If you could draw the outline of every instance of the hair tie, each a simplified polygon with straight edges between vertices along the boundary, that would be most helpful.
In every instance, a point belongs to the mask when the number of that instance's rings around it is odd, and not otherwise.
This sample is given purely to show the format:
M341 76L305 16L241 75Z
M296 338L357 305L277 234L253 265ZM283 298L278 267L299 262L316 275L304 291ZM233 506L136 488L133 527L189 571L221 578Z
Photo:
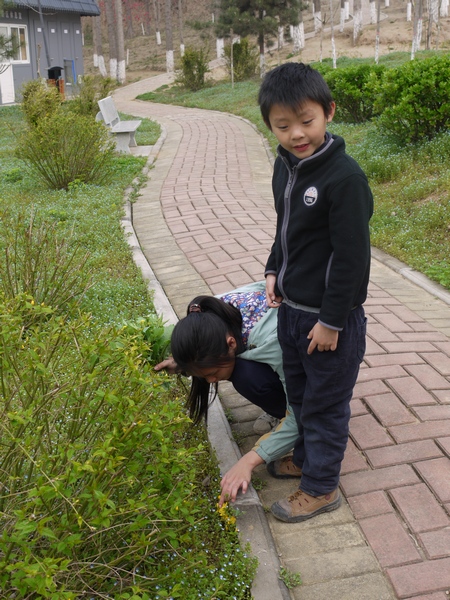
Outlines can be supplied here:
M194 312L198 313L202 312L201 306L198 304L191 304L189 307L189 313L193 313Z

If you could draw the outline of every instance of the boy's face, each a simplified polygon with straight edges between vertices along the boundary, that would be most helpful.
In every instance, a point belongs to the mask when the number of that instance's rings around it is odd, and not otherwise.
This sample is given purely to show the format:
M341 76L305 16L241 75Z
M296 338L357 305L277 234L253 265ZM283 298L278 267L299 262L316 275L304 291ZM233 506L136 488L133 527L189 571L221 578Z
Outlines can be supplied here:
M314 101L308 100L299 107L297 111L279 104L272 105L269 115L269 121L271 129L281 146L299 159L303 159L310 156L323 144L327 125L332 120L335 110L335 103L331 102L329 114L326 116L321 105Z

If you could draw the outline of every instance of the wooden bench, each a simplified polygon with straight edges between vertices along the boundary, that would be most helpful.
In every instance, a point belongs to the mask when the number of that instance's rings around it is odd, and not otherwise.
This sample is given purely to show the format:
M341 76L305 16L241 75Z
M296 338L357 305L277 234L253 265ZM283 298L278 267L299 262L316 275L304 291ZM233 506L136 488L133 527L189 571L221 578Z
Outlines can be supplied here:
M111 133L115 136L116 148L118 152L130 153L130 147L137 146L135 139L135 133L142 121L140 120L131 120L121 121L112 97L109 96L98 101L100 112L96 115L96 120L102 120L109 129Z

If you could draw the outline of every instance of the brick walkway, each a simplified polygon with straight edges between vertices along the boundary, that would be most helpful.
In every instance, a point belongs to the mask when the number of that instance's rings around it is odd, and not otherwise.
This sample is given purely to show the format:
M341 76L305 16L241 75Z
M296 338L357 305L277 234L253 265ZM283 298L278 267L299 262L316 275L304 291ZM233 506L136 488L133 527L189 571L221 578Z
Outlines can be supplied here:
M364 304L369 321L367 352L352 402L351 436L342 469L341 485L346 501L339 510L296 525L286 525L266 515L283 566L302 575L303 585L286 592L294 600L387 600L391 599L446 600L450 592L450 336L450 295L394 260L375 250L368 301ZM275 222L270 185L271 165L261 137L243 120L218 113L132 101L136 95L166 83L165 75L115 92L116 105L125 113L157 119L164 128L164 141L154 152L156 159L148 184L133 208L135 231L149 263L179 317L184 316L186 303L197 293L218 293L248 282L262 279L263 267L271 245ZM243 452L253 446L252 423L260 411L223 385L223 404L229 407L235 419L232 429L240 439ZM294 490L292 483L272 480L262 466L256 471L262 485L259 494L264 507Z

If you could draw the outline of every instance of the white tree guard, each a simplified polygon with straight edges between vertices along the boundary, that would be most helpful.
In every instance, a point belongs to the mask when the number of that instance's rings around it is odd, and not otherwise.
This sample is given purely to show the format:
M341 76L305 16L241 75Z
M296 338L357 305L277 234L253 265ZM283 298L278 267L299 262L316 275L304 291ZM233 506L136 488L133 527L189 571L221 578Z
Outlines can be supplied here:
M107 75L107 70L105 64L104 56L103 55L99 55L98 58L98 66L100 73L103 77L106 77Z
M174 71L174 54L173 50L167 50L166 53L166 72L169 73L173 73Z
M161 34L159 30L157 31L156 32L156 39L157 45L161 45Z
M407 3L407 11L406 18L407 22L411 22L412 18L412 3L413 2L409 1Z
M319 11L314 13L314 31L315 33L319 32L322 28L323 24L322 22L322 18L321 11Z
M224 55L224 38L216 38L216 54L217 58L222 58Z

